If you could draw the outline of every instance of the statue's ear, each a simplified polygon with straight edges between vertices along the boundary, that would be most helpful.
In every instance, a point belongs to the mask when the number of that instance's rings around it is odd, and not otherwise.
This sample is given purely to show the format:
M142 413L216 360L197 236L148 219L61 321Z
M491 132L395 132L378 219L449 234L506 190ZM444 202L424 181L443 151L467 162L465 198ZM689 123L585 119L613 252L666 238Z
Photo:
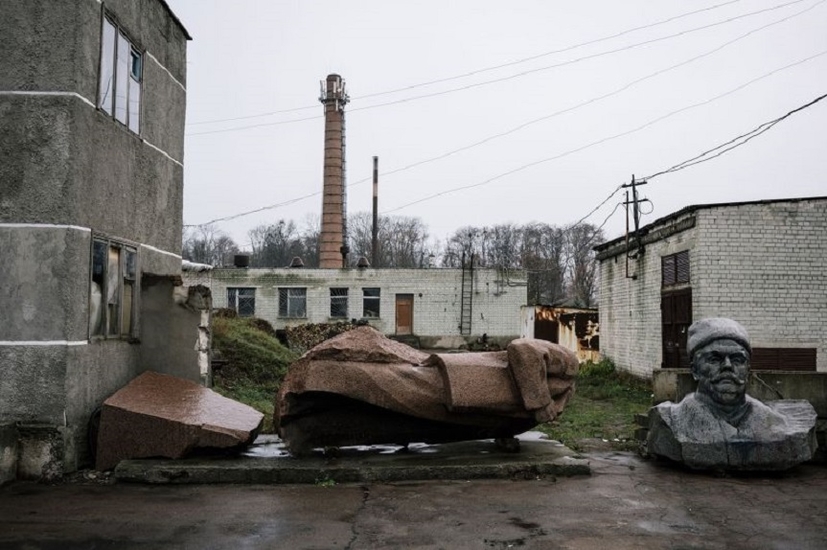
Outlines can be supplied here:
M699 375L697 366L695 361L693 357L690 364L691 372L693 379L697 382L699 379Z

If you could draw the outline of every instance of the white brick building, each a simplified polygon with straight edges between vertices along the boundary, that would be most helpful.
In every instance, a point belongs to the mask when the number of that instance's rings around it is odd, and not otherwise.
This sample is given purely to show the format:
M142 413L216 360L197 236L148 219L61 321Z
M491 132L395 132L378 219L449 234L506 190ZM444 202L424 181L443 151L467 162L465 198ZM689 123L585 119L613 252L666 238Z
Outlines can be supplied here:
M686 330L693 320L715 316L731 317L744 325L750 333L753 355L753 367L827 371L827 197L689 206L640 229L640 246L632 238L627 249L625 237L595 247L600 265L600 326L602 355L613 360L619 368L649 378L654 370L664 367L689 367L686 355Z
M485 334L496 339L509 340L520 336L520 308L527 302L527 287L523 275L492 269L383 269L361 268L338 269L274 268L219 268L206 272L187 271L185 265L184 278L188 285L198 283L211 287L214 307L227 307L238 310L241 315L252 315L267 320L277 329L305 323L323 323L363 318L386 335L415 335L423 347L438 348L456 348Z

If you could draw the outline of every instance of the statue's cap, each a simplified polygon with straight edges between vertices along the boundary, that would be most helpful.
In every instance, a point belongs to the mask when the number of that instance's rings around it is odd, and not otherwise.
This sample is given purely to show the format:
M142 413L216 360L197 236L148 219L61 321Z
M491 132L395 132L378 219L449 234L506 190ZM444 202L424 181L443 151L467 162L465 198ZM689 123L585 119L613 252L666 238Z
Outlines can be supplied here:
M692 358L695 351L716 340L725 339L733 340L741 345L751 354L751 347L749 343L749 337L745 328L738 322L728 318L717 317L719 318L706 318L695 322L690 326L688 334L687 349L689 357Z

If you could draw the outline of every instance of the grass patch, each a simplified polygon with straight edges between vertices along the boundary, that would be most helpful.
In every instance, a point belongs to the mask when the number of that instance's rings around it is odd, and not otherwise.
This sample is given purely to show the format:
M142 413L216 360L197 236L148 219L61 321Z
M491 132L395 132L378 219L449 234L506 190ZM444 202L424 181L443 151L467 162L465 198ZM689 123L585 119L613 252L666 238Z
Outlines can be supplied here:
M246 404L265 414L262 433L272 433L274 401L276 393L289 365L298 358L297 354L282 345L273 335L271 328L261 326L262 320L224 316L214 316L213 321L213 346L214 356L220 366L213 371L213 389L223 395Z
M576 451L583 451L596 440L606 440L614 450L634 450L637 446L634 437L635 428L634 415L646 412L652 405L652 392L650 383L622 372L618 372L610 361L605 360L599 363L587 363L582 365L577 378L575 394L560 417L551 423L541 425L537 428Z

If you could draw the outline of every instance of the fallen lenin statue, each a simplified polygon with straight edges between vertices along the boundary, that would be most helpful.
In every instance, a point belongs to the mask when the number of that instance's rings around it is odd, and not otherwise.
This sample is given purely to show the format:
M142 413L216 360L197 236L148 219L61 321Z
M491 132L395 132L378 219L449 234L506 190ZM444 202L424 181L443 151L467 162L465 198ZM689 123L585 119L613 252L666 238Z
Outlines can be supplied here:
M153 457L182 458L197 448L221 449L242 448L252 443L262 426L263 414L246 405L225 397L194 382L180 378L149 371L141 374L106 400L103 404L97 429L96 470L107 470L115 467L121 460Z
M279 434L293 455L305 454L315 448L380 444L439 443L492 438L513 444L513 437L559 416L573 393L578 364L576 356L564 347L541 340L521 339L513 341L503 352L428 354L385 337L375 329L364 325L318 344L290 366L276 398L274 419Z
M751 349L746 329L734 320L723 318L708 318L693 323L689 329L687 346L693 376L698 383L696 392L689 394L680 403L664 402L650 409L647 448L649 454L682 463L695 470L784 470L811 459L816 448L815 424L817 415L812 405L807 400L778 400L765 403L746 395L747 378L749 374Z

